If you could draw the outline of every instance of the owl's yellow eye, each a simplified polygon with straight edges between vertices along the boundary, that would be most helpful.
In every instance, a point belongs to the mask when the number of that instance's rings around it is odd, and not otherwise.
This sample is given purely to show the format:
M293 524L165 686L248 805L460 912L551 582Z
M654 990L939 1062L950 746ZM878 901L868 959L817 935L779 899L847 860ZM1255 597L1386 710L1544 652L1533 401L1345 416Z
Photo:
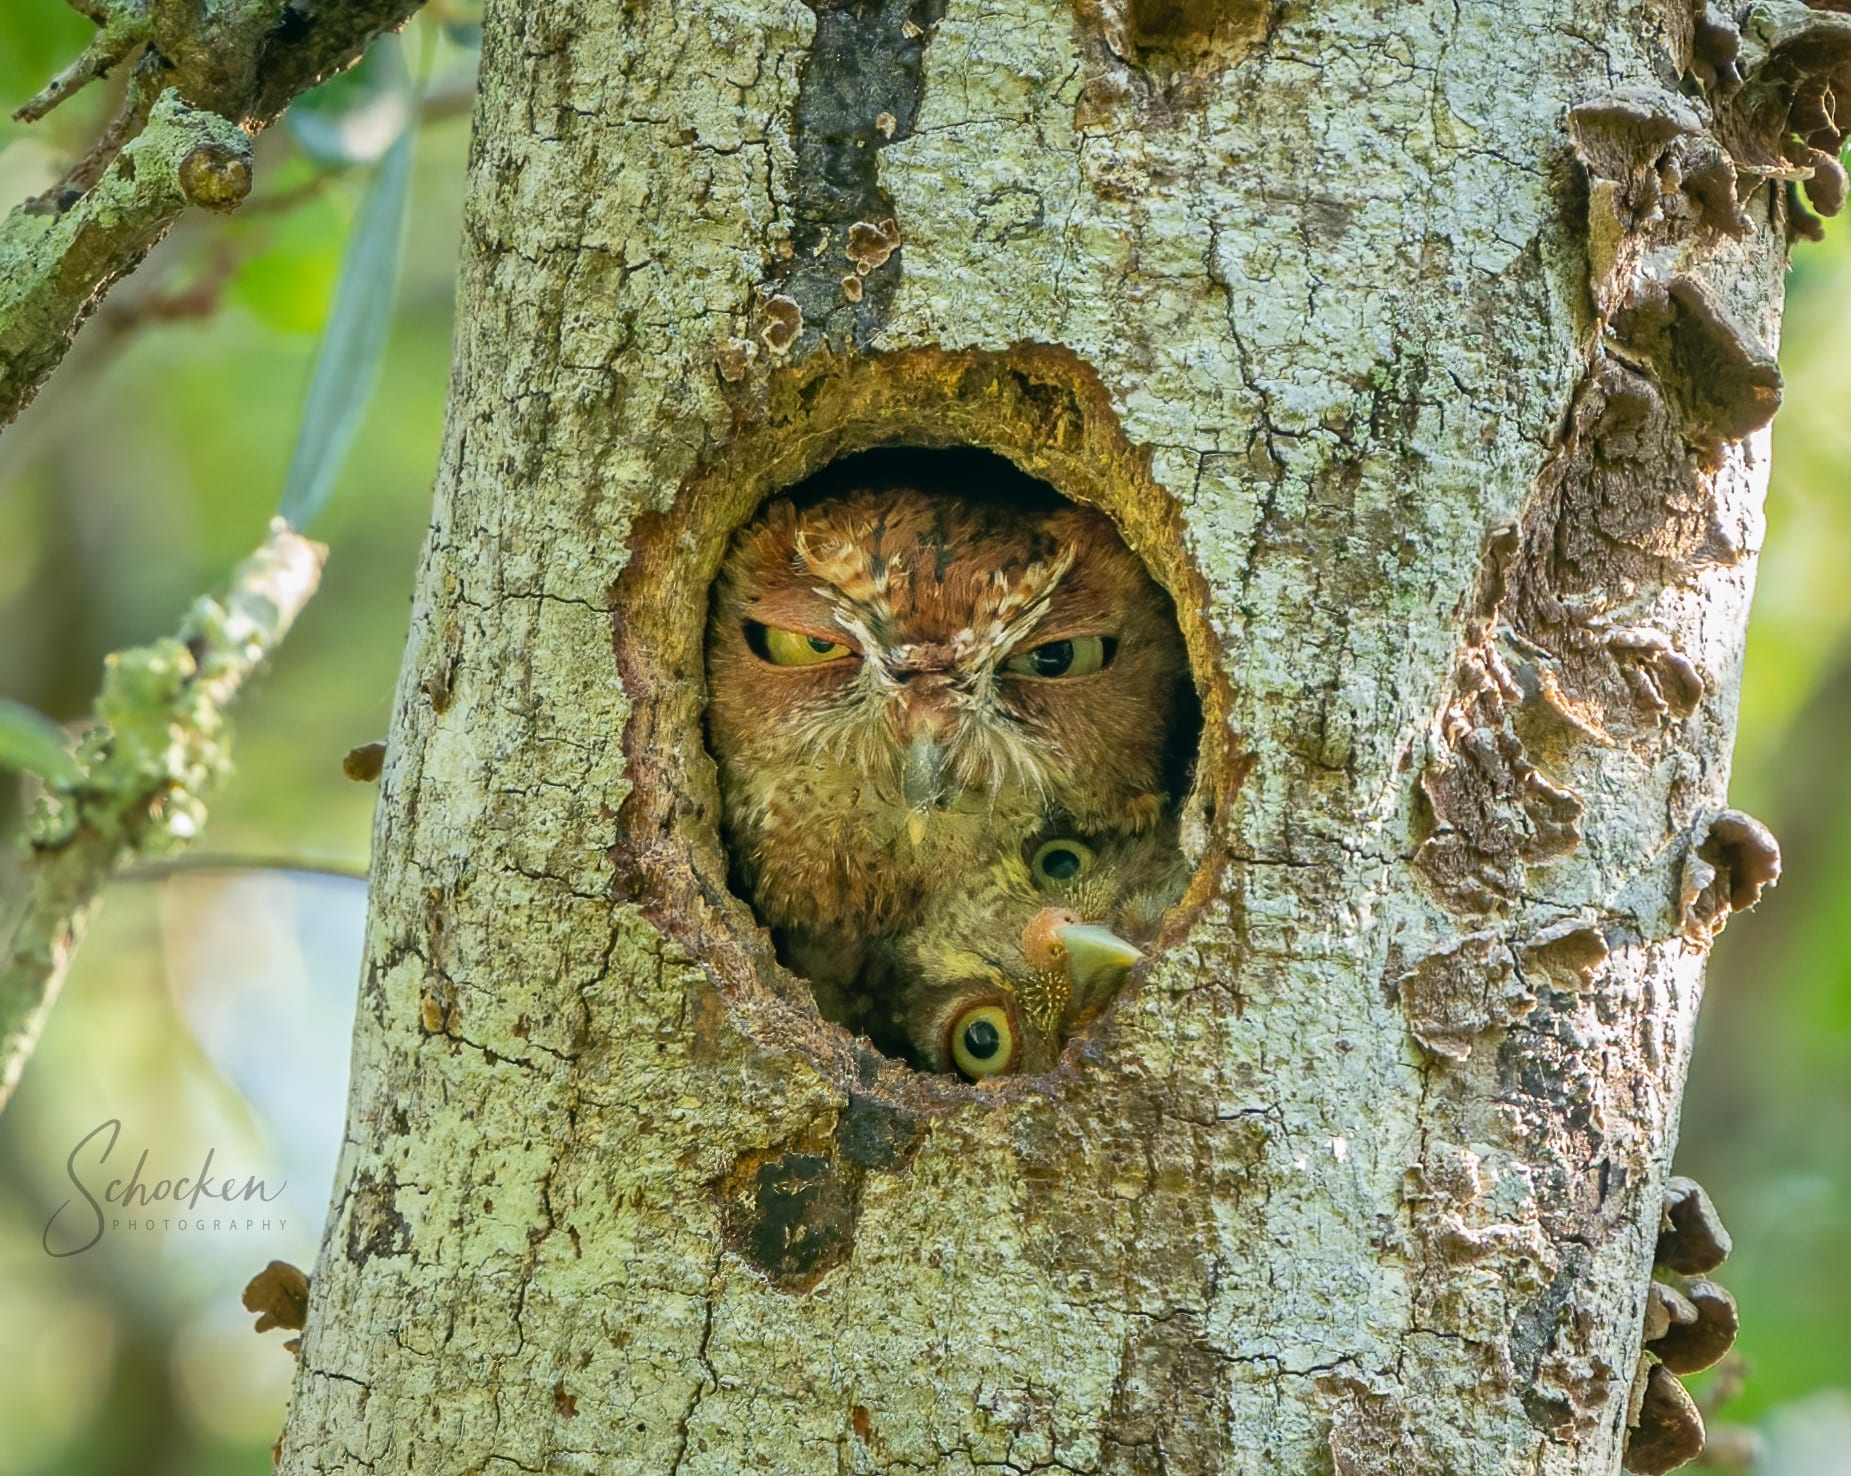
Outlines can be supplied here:
M774 665L786 667L812 666L838 660L853 654L849 645L802 632L765 626L751 621L746 628L748 643L756 653Z
M1058 887L1077 880L1086 874L1095 860L1095 853L1085 845L1072 839L1055 839L1047 842L1037 849L1030 862L1031 871L1038 885Z
M1103 636L1086 636L1047 643L1012 657L1005 663L1004 670L1011 673L1047 678L1066 678L1088 675L1098 671L1106 664L1112 653L1113 642Z
M1002 1005L993 1002L973 1006L956 1015L948 1035L949 1055L959 1071L973 1081L1001 1074L1009 1070L1016 1054L1015 1031L1008 1012Z

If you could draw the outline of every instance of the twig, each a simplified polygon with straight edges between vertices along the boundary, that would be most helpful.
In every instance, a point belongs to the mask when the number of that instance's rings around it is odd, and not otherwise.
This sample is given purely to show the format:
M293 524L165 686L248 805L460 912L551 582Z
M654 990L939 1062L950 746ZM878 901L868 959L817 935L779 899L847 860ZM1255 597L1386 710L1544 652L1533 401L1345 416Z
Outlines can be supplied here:
M295 534L278 521L261 547L236 570L222 595L201 599L184 620L177 636L109 656L96 714L101 725L85 738L79 757L85 771L78 781L54 791L55 807L36 818L22 901L0 956L0 1110L9 1099L113 869L123 857L172 852L197 834L204 820L204 794L229 767L225 712L246 681L280 642L317 585L325 549Z
M131 74L117 112L101 136L75 165L55 184L24 202L20 208L30 214L61 215L93 188L129 141L145 128L151 109L162 88L164 70L157 56L145 51Z
M72 6L100 27L80 57L54 76L42 90L14 112L15 121L36 122L92 81L102 76L152 37L153 31L145 0L91 0Z
M204 318L216 312L239 265L239 256L228 241L222 239L212 244L207 261L188 285L176 288L158 285L141 296L130 295L126 302L120 298L103 308L96 333L106 339L121 336L146 323L179 321Z
M70 0L73 6L100 28L84 52L14 114L22 121L36 121L143 45L159 56L171 82L193 103L257 130L273 122L297 95L352 65L377 35L400 26L421 7L422 0L319 0L312 13L280 18L275 0L224 0L205 6L190 0Z

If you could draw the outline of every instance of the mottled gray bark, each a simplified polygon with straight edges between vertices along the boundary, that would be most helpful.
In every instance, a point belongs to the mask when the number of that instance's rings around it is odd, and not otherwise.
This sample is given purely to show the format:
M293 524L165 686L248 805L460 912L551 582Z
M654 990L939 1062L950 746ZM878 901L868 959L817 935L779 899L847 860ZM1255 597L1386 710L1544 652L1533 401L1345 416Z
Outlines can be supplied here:
M347 1147L316 1277L282 1470L575 1471L1613 1472L1621 1457L1661 1202L1709 937L1775 867L1766 832L1723 809L1742 639L1757 544L1792 176L1831 169L1789 135L1813 75L1841 64L1845 17L1759 4L1742 32L1687 4L1132 3L602 5L501 0L487 18L448 438L383 785ZM767 491L880 441L985 444L1113 515L1177 600L1207 715L1189 838L1202 870L1159 955L1056 1075L976 1089L886 1062L819 1021L726 884L700 716L702 597L729 534Z

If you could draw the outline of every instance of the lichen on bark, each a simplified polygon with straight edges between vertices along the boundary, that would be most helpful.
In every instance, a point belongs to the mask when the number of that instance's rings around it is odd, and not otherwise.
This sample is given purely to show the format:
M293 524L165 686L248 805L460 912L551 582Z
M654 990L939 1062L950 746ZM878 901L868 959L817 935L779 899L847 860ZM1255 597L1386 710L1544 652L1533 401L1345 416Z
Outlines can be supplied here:
M1737 413L1776 337L1787 201L1773 186L1745 190L1740 236L1710 225L1663 160L1680 127L1605 193L1570 111L1625 86L1663 90L1703 62L1685 6L1445 8L1350 1L1218 11L1191 5L857 8L867 39L833 7L777 3L630 10L500 0L486 23L449 428L384 778L348 1137L312 1297L282 1469L977 1470L1583 1473L1618 1467L1703 963L1684 897L1721 897L1718 831L1768 440ZM1178 601L1206 711L1192 895L1157 957L1056 1074L979 1089L910 1073L817 1019L726 882L699 716L705 579L759 497L877 439L989 445L1113 516ZM864 110L874 168L839 215L890 209L899 246L867 272L816 224L817 79L836 78L829 118ZM1691 377L1739 332L1724 402ZM870 285L822 314L824 288L850 274ZM903 115L892 58L918 56ZM824 46L869 46L866 90L849 58Z

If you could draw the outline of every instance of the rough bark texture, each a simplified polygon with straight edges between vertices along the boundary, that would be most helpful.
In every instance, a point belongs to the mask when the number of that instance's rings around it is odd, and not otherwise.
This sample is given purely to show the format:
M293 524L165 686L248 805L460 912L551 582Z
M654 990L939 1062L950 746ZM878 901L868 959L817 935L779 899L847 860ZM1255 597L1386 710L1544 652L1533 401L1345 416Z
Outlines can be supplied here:
M1684 4L1131 3L606 5L501 1L488 15L449 433L384 780L347 1149L315 1281L283 1470L1611 1473L1620 1460L1707 941L1774 866L1765 831L1722 808L1766 457L1788 200L1781 87L1837 65L1837 16L1761 5L1733 63L1734 29ZM1205 702L1206 740L1187 834L1202 871L1159 956L1055 1075L980 1090L888 1063L818 1021L726 884L700 716L702 597L729 534L763 495L850 449L887 441L986 444L1113 515L1177 600Z

